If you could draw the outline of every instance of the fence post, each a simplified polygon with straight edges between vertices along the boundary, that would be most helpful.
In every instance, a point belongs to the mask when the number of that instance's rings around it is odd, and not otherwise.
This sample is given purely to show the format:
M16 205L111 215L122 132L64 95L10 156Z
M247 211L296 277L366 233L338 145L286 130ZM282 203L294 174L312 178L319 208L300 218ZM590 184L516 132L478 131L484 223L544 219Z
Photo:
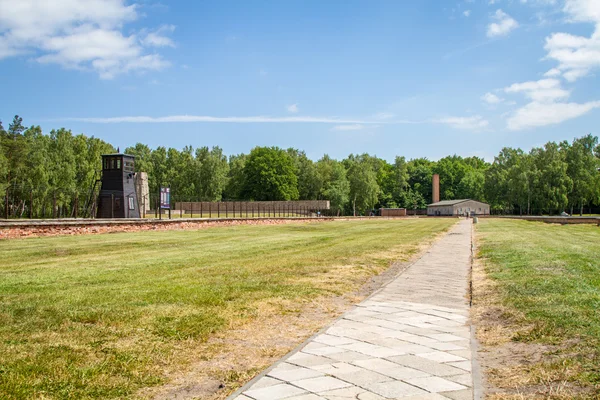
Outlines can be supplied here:
M9 217L9 210L8 206L9 202L8 197L8 189L6 189L5 196L5 219L8 219Z
M75 198L75 209L74 216L76 220L78 217L78 193L76 193Z
M114 194L111 194L111 218L114 218Z
M56 192L53 192L53 219L56 219Z
M233 208L233 217L234 219L236 215L235 211L236 213L235 205L235 201L232 202Z
M217 215L218 213L217 217L220 218L220 202L217 202L217 206L218 210L217 210L218 212Z
M33 217L33 191L31 191L30 194L30 207L29 218L32 219Z

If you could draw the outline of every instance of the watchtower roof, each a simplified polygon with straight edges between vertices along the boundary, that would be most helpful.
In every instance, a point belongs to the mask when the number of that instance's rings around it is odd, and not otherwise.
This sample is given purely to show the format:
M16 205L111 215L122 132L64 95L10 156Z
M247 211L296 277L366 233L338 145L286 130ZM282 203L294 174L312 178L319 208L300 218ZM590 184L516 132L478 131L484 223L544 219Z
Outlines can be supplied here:
M133 155L122 153L111 153L109 154L104 154L100 155L103 157L118 156L124 156L134 158L136 157Z

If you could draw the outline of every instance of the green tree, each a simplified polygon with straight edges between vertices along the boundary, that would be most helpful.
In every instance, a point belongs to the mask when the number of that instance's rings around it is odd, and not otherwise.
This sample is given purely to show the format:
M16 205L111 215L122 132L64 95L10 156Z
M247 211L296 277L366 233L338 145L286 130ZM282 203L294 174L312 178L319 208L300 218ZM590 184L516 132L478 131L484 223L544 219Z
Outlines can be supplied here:
M8 172L9 170L8 161L5 155L5 149L4 151L3 141L7 134L0 120L0 194L4 193L8 185Z
M49 155L50 137L43 134L40 126L34 126L24 131L24 136L27 143L27 151L26 168L28 172L25 180L27 188L33 192L34 198L34 210L37 206L37 214L39 214L40 208L44 205L44 200L48 194L51 188L50 180L50 171L51 171Z
M432 184L433 168L435 167L435 163L425 158L411 159L407 164L407 168L409 176L409 187L414 191L420 193L421 197L428 202L432 199ZM409 205L404 205L409 209Z
M22 118L16 115L6 131L4 129L0 130L0 144L3 150L4 156L6 160L6 184L16 186L22 184L27 151L27 144L23 136L25 128L22 123Z
M562 146L565 153L565 159L568 165L567 169L567 173L573 183L572 189L569 194L569 203L572 215L573 208L578 206L580 215L582 215L584 206L597 198L598 169L600 165L597 158L594 153L594 149L598 144L598 138L591 135L589 135L576 139L575 138L571 146L564 142Z
M331 209L339 215L343 212L349 201L350 187L345 168L343 164L335 160L331 159L328 155L324 155L316 164L317 173L322 184L318 199L329 200Z
M244 188L243 193L245 198L258 201L265 200L281 200L285 201L298 199L299 195L298 190L298 179L295 172L295 166L291 157L287 152L277 147L256 147L250 152L244 168Z
M247 157L244 153L237 155L232 155L229 157L228 168L228 172L225 186L223 196L226 200L243 200L243 194L245 183L244 169Z
M195 157L198 170L196 185L199 191L199 197L201 201L220 201L227 182L227 175L229 171L229 165L226 157L220 147L213 147L210 151L207 146L196 149Z
M57 204L62 209L70 204L76 189L76 163L75 150L73 144L73 136L70 130L60 129L51 131L48 149L49 167L49 183L56 198ZM69 216L65 210L61 214Z
M426 200L419 191L415 191L410 189L406 193L404 206L408 209L418 210L419 209L423 209L427 207L427 202Z
M165 147L160 146L152 151L150 159L151 160L153 173L148 178L149 184L149 188L151 195L157 195L160 189L160 187L164 187L168 186L168 174L167 155L167 151Z
M396 156L393 168L393 182L391 186L391 191L393 200L397 206L405 206L407 195L409 188L409 179L408 164L406 161L405 157Z
M125 153L135 156L135 168L136 172L146 172L149 176L153 174L152 150L146 145L141 143L136 143L133 147L129 147L125 149Z
M492 208L506 212L512 212L517 206L521 213L525 208L529 214L537 173L534 165L531 161L531 157L520 149L507 148L503 148L485 173L484 192L484 198L491 203Z
M352 211L355 216L357 211L364 213L368 210L373 208L378 200L378 196L380 189L376 178L376 174L371 163L366 159L355 159L348 162L350 166L347 173L350 186L350 199L352 206Z
M314 162L307 157L304 151L291 148L287 150L287 151L293 159L296 170L296 174L298 178L298 185L299 199L304 200L316 200L318 197L321 189L322 183Z
M563 211L568 205L568 195L571 191L573 186L573 182L567 173L568 165L566 161L566 154L556 142L549 142L542 148L534 148L531 153L535 167L539 171L534 192L534 200L539 212L544 213L551 213Z

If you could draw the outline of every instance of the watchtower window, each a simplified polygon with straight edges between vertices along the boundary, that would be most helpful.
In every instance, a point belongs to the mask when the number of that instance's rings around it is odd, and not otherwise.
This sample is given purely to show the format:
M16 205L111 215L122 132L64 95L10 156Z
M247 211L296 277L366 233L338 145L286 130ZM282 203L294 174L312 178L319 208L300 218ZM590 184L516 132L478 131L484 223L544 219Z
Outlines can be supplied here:
M121 159L117 158L116 161L116 169L121 169Z
M134 163L131 161L124 161L124 171L132 173L134 172Z

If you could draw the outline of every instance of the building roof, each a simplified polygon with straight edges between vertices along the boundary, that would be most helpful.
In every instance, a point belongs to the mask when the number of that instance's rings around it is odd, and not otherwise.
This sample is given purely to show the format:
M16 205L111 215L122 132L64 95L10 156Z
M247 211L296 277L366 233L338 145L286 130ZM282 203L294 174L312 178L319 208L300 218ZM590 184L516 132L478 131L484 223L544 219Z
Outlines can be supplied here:
M427 206L452 206L463 202L470 201L475 201L479 203L485 204L487 204L476 200L468 199L458 199L456 200L445 200L430 204Z

